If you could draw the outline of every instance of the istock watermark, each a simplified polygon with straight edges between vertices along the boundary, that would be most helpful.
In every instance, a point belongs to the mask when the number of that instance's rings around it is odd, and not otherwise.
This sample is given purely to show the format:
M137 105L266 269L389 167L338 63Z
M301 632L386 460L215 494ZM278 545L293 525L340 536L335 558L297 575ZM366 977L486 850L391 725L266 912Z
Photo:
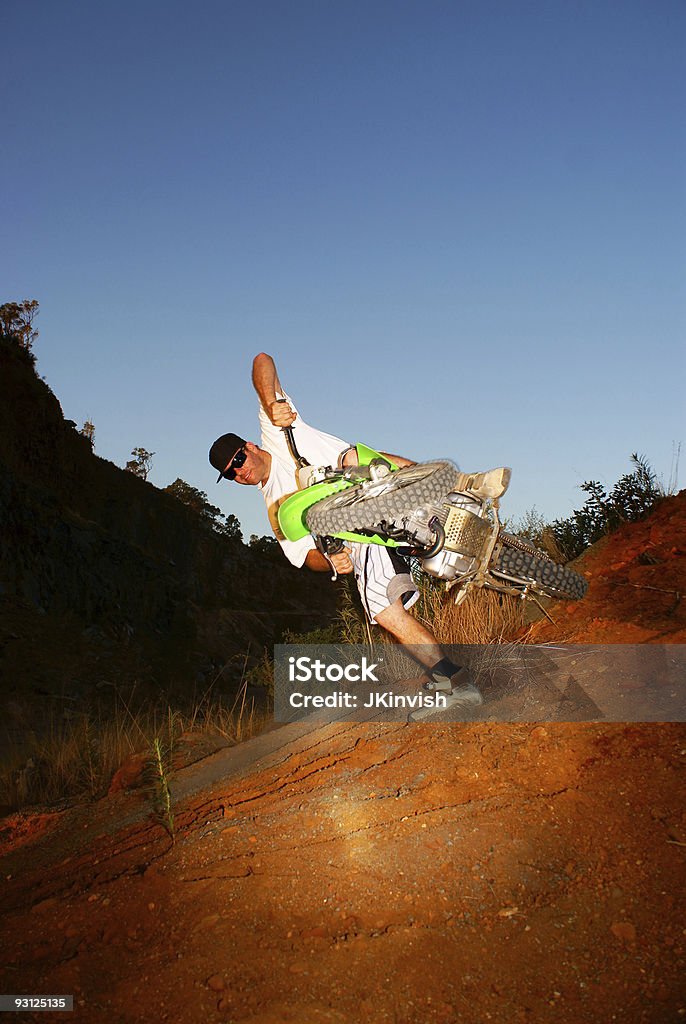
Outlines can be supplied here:
M375 672L378 662L369 663L367 657L363 655L360 663L351 662L344 666L337 662L328 663L318 658L313 660L308 654L299 656L289 656L288 680L292 682L340 682L344 680L348 682L368 682L379 683Z
M653 722L686 720L686 645L568 645L546 646L502 644L451 646L443 649L450 661L467 669L460 677L469 683L469 700L457 686L452 691L433 687L425 666L431 665L430 649L389 644L369 645L335 645L279 645L275 648L274 669L275 719L282 723L313 716L320 722L361 721L445 722L450 721L560 721Z
M426 708L436 711L447 708L447 696L422 689L415 664L405 667L402 655L391 657L395 670L390 667L388 648L382 648L373 651L368 647L349 645L338 647L324 645L312 647L277 647L274 665L274 700L276 721L291 721L313 711L349 712L351 718L370 717L369 713L399 713L390 717L403 719ZM398 674L400 665L414 674L414 678L402 680ZM340 714L333 714L331 719L340 718Z

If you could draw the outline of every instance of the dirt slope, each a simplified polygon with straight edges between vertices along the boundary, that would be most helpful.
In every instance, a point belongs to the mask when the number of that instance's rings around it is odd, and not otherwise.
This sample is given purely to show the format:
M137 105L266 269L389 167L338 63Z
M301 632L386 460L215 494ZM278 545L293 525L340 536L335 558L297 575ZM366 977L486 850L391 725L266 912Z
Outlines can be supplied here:
M563 639L569 642L616 643L684 643L686 639L686 490L664 500L647 520L627 524L615 533L594 545L574 565L589 581L589 592L583 601L555 604L549 611L557 622L542 620L532 631L531 642L538 643Z
M150 816L145 794L135 791L59 815L14 816L0 830L2 992L75 993L76 1020L126 1022L180 1021L327 1022L594 1022L672 1022L686 1018L684 880L686 841L683 776L686 736L683 725L483 724L289 726L209 759L176 779L176 843ZM663 504L650 522L629 527L588 555L581 567L592 579L587 603L534 627L537 639L684 642L682 602L645 587L683 592L684 499L683 495Z
M63 415L58 399L35 371L30 354L0 334L0 680L0 717L34 719L50 704L61 711L65 701L98 705L102 685L136 690L138 697L154 699L162 687L188 699L189 679L204 689L222 668L222 681L231 689L238 680L247 649L256 660L285 627L304 631L328 624L335 615L335 592L323 574L302 574L279 555L273 559L235 539L221 536L176 497L97 456L88 442Z

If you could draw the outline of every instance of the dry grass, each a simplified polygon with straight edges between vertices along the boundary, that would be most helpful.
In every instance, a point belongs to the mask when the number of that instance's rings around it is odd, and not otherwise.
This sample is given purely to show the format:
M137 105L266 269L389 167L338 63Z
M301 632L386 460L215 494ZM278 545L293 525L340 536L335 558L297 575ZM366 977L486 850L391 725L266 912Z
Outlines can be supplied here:
M454 600L455 592L446 592L442 584L419 577L420 598L412 610L415 617L430 629L443 647L467 646L474 649L457 656L459 663L468 663L477 680L491 677L504 658L510 657L514 643L510 638L523 629L525 618L525 602L516 597L482 589L472 589L462 604L456 605ZM352 587L346 587L337 621L341 643L384 646L384 671L392 680L417 675L418 666L409 649L402 646L388 633L378 626L370 626Z
M371 645L376 642L390 640L388 634L378 626L370 626L360 601L357 587L350 577L345 577L337 618L337 623L340 633L340 641L349 644L366 644Z
M461 604L454 604L454 592L448 592L441 586L421 580L419 600L412 610L412 614L432 631L441 645L480 645L505 642L524 626L525 604L520 598L483 589L472 589ZM349 644L394 643L393 638L378 626L369 627L359 601L355 601L351 593L346 590L338 621L341 641Z
M175 839L175 830L170 783L173 767L173 748L164 746L162 740L157 736L153 739L151 755L148 759L147 769L149 787L152 792L153 807L155 816L167 831L173 843Z
M247 683L244 682L233 704L229 706L207 692L188 712L168 707L144 707L133 710L130 703L117 694L113 706L100 705L97 709L50 720L43 729L14 730L3 740L0 767L0 805L9 811L36 804L45 805L86 798L96 798L106 793L114 774L132 754L148 754L153 761L157 750L176 751L180 737L192 733L196 737L215 738L218 746L235 744L258 733L269 721L267 712L258 712L247 698ZM173 770L173 757L168 770Z
M461 604L455 605L452 593L446 593L437 587L422 585L421 597L416 607L417 618L430 628L441 645L481 645L504 641L524 625L524 603L518 598L483 589L472 589Z

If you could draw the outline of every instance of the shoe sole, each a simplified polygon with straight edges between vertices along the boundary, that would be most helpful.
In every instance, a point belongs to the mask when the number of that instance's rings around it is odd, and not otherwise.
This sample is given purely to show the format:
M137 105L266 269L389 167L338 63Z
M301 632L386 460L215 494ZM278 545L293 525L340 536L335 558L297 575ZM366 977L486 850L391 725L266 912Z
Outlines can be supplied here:
M425 707L409 714L407 721L414 722L431 717L439 721L445 713L452 709L461 708L467 710L477 708L484 703L483 697L479 691L474 688L468 691L448 694L439 694L446 698L446 707Z
M466 705L479 706L484 703L482 694L475 688L471 688L463 691L454 691L447 697L448 703L448 707L458 704Z

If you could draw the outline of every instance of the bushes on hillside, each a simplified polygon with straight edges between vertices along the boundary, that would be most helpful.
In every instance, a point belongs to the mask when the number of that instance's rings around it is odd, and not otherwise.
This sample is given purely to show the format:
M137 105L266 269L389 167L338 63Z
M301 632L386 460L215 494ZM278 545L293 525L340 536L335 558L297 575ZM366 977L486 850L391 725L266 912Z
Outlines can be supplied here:
M39 333L32 325L39 310L39 302L27 299L20 303L8 302L0 305L0 331L5 337L12 338L25 351L30 353L34 342Z
M224 516L219 508L209 503L207 493L196 488L178 477L174 482L162 489L192 509L199 517L201 521L215 532L229 539L242 541L242 534L241 525L237 517L232 514Z
M565 519L558 519L548 525L534 508L526 513L510 532L527 539L560 560L570 560L579 556L586 548L624 523L643 519L666 495L645 456L633 453L630 458L634 470L622 476L608 493L599 481L585 481L580 488L588 495L582 507Z

